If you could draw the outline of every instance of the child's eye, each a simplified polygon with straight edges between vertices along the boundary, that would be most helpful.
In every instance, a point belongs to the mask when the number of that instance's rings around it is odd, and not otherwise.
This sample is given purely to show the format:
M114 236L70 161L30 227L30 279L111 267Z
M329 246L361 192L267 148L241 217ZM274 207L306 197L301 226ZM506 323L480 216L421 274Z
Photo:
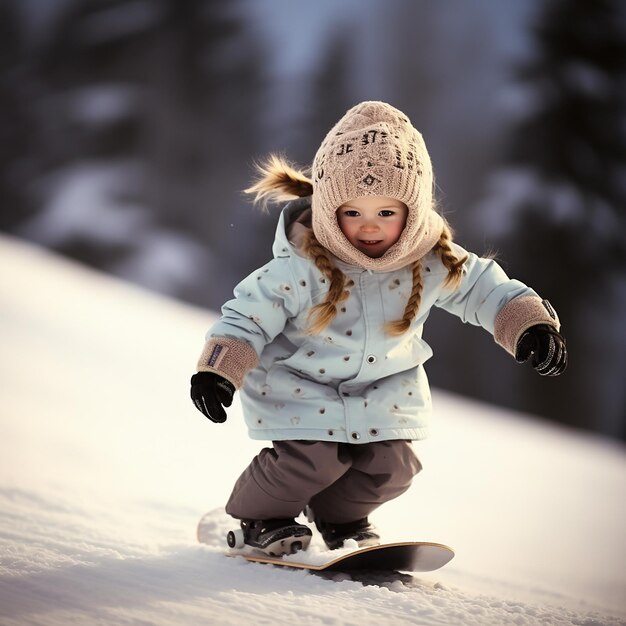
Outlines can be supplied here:
M380 211L379 215L383 217L389 217L395 214L395 212L391 210L384 210Z
M358 217L359 215L358 211L354 210L347 210L343 212L345 216L354 217Z

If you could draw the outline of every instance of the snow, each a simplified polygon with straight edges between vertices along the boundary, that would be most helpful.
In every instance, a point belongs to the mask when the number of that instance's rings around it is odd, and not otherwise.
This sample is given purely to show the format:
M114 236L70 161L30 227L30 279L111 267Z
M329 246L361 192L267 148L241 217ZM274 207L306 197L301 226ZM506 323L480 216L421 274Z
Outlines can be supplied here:
M144 32L158 25L161 20L164 9L160 8L158 4L147 0L129 0L124 3L106 7L97 12L88 15L83 19L81 36L78 42L92 45L113 41L139 33Z
M105 127L121 121L138 113L139 91L135 85L118 82L111 82L77 88L65 94L68 104L71 119L81 123L86 126L97 127Z
M626 541L625 508L626 450L618 443L562 429L526 416L435 391L436 428L432 438L415 446L425 468L407 494L372 515L385 540L422 540L449 544L456 550L456 558L440 571L411 576L405 573L379 580L336 575L332 578L249 563L223 555L223 533L232 527L222 508L233 482L259 448L245 433L237 400L223 426L207 422L188 400L188 380L214 314L184 305L79 266L33 246L0 236L0 407L0 622L4 626L78 624L359 624L585 624L626 624ZM207 511L214 520L214 540L207 545L196 542L196 524Z
M118 250L118 261L108 263L112 272L160 293L180 294L191 289L193 278L199 275L198 267L211 272L214 262L211 254L190 235L160 227L155 217L148 208L130 199L137 193L137 182L143 176L140 163L131 160L115 162L84 161L79 164L67 167L49 176L48 184L51 190L48 201L43 211L21 225L20 235L46 246L61 248L78 244L90 250ZM106 115L103 109L93 117ZM98 92L91 89L90 94L95 98Z
M143 174L139 162L123 161L116 163L85 162L73 166L69 166L50 176L50 191L48 203L44 210L22 226L21 235L48 246L58 246L72 239L82 238L95 242L130 246L136 233L148 227L150 220L146 208L124 198L132 195L135 182Z

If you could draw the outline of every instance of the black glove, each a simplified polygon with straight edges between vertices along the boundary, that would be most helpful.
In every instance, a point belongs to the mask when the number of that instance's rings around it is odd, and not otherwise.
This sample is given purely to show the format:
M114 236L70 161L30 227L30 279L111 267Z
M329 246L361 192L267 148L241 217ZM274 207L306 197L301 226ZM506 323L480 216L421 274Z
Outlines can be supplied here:
M216 423L221 423L225 422L227 417L222 405L226 407L231 406L235 389L231 382L216 374L211 372L200 372L193 375L191 379L191 397L195 405L207 418Z
M544 324L540 324L531 327L523 333L517 344L515 357L516 361L522 363L527 361L532 356L532 366L540 375L549 376L556 376L562 374L567 367L568 355L564 338L551 326Z

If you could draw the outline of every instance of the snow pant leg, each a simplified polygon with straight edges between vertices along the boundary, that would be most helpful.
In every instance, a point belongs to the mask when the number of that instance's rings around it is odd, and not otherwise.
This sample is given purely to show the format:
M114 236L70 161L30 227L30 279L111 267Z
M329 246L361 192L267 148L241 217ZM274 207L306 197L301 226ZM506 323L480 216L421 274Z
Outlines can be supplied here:
M352 460L350 455L336 443L317 441L278 441L273 443L273 448L265 448L256 456L237 481L226 507L226 513L239 519L264 519L296 517L315 494L332 484L351 468Z
M350 469L331 485L311 498L310 504L317 516L325 521L333 523L345 523L354 521L367 516L382 504L401 495L410 487L413 477L423 468L415 454L411 442L400 440L393 440L360 445L340 444L349 448L352 461Z

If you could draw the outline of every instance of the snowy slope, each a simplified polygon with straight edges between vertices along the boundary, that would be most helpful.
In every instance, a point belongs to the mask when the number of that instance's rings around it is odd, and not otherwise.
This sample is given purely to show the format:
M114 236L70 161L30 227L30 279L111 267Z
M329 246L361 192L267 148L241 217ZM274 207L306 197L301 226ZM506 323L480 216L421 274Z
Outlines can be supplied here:
M373 515L386 540L429 540L453 545L458 556L442 570L370 585L342 576L333 581L302 572L285 571L226 558L221 553L222 533L230 526L221 508L236 477L261 445L246 438L237 401L225 425L210 424L188 402L188 381L212 314L173 302L64 261L36 248L0 236L0 544L0 624L336 624L626 624L626 506L626 451L619 445L548 426L531 418L435 392L437 426L433 438L416 446L425 469L407 494ZM199 545L194 537L198 519L213 510L216 531L214 545Z

